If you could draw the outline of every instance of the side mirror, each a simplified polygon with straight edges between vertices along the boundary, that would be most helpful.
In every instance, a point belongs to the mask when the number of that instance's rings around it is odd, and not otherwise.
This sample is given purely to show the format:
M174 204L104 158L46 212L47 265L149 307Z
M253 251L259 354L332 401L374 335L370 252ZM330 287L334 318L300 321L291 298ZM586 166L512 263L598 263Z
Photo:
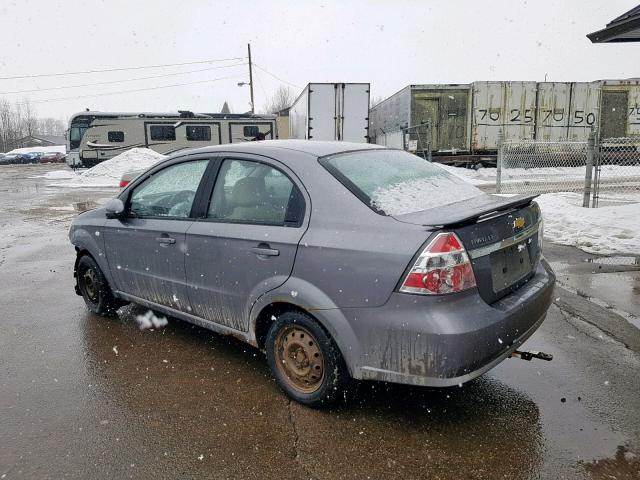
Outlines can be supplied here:
M105 205L105 209L106 217L110 219L122 218L124 214L125 207L123 202L118 198L113 198L108 200Z

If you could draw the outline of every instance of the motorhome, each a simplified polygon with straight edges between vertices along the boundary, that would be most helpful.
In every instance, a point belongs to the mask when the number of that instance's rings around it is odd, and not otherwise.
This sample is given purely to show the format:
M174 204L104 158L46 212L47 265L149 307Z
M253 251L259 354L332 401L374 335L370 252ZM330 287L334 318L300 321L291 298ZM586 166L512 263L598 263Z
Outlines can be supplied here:
M195 113L188 111L181 111L174 113L111 113L91 111L76 113L71 117L67 134L67 162L70 167L90 167L135 147L145 147L163 154L170 154L180 150L205 146L277 138L276 115L212 113Z

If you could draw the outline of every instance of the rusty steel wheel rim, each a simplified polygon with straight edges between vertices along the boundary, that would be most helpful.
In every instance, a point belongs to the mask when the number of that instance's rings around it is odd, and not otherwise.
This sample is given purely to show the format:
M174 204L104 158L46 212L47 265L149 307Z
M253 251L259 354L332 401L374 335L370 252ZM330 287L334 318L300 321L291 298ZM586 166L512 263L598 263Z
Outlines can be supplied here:
M94 270L91 267L84 272L83 277L84 290L91 301L96 302L97 300L98 294L97 277Z
M324 377L324 358L316 340L308 330L297 325L292 325L282 329L275 340L276 364L284 379L291 387L303 393L312 393L319 388Z

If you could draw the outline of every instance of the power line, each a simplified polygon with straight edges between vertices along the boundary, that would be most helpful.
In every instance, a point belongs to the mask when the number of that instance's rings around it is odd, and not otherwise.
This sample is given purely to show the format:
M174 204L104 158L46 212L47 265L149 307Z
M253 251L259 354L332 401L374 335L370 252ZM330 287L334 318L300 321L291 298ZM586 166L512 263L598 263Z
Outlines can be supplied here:
M253 61L253 65L257 67L261 70L277 80L284 83L299 89L303 88L299 86L287 81L280 78L268 71Z
M216 59L206 60L202 61L167 64L131 67L124 67L105 69L57 73L39 74L32 75L16 76L0 77L0 80L27 79L28 78L53 77L60 76L84 74L101 73L121 71L168 67L201 64L229 61L245 60L245 57L232 57L234 58Z
M247 62L243 62L236 64L205 68L205 69L192 70L183 72L179 72L157 75L128 79L108 81L85 84L33 89L16 91L0 92L0 95L17 94L47 91L60 90L74 88L80 88L84 87L105 85L129 82L174 76L183 75L225 68L228 68L247 65Z
M102 93L68 97L64 97L42 100L34 101L29 103L33 104L46 103L58 101L70 100L84 98L88 98L121 94L147 91L168 88L213 82L223 80L240 77L240 75L236 75L232 76L222 77L213 79L190 82L181 83L161 86L144 88Z

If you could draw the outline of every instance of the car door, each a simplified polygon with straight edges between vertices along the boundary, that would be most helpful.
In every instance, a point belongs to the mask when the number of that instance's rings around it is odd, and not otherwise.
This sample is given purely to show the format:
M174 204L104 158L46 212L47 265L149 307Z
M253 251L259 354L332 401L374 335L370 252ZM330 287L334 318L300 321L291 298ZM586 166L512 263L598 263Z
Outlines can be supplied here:
M133 187L125 202L126 214L124 218L107 220L104 231L107 260L118 290L129 295L180 310L189 310L185 282L184 260L186 251L185 240L186 231L192 223L191 212L200 184L209 163L207 158L174 163L151 173L148 177Z
M266 292L283 284L291 273L298 244L305 230L305 198L300 185L294 181L291 172L277 162L247 155L241 157L223 158L219 165L219 169L203 219L193 223L187 233L188 256L185 258L188 296L195 315L240 331L247 331L249 311L256 299Z

